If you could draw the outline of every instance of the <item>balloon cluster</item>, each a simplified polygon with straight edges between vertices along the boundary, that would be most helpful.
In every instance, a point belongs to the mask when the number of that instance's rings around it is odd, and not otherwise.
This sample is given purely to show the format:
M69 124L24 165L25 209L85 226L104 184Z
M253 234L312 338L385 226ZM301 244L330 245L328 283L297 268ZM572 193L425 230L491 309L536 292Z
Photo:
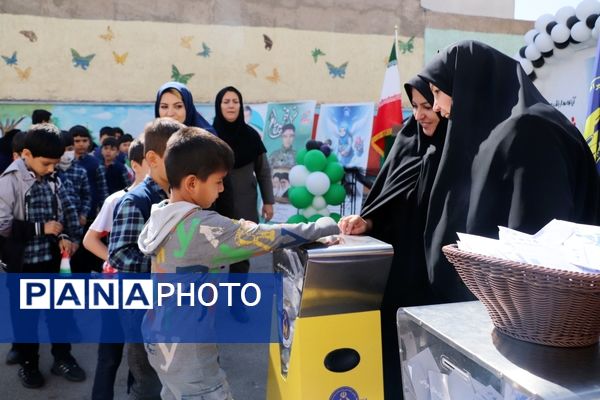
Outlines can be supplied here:
M576 8L566 6L559 9L554 16L550 14L543 14L536 21L534 27L524 35L526 45L521 48L515 57L521 64L524 70L532 80L536 79L534 68L539 68L545 63L544 59L553 55L554 49L564 49L571 43L575 44L585 42L591 38L598 39L600 32L600 2L596 0L583 0Z
M296 156L296 164L289 172L289 179L291 187L288 192L288 197L291 204L298 209L298 214L292 216L288 219L287 223L314 222L323 216L329 216L338 222L341 214L329 212L328 205L340 205L345 200L346 192L344 186L340 183L345 173L343 166L339 162L336 156L328 145L316 140L309 140L306 144L306 148L299 150Z

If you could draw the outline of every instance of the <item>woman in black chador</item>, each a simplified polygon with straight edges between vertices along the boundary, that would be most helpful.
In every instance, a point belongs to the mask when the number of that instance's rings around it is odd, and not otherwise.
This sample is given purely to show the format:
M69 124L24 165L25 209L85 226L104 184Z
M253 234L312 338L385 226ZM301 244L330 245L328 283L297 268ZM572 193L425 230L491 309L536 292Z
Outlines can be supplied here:
M592 155L582 135L566 117L548 103L533 84L517 61L482 43L471 41L463 41L449 47L435 56L419 76L429 82L435 98L434 109L449 120L444 150L430 197L429 209L425 231L425 246L429 278L436 294L445 302L461 301L470 298L470 294L441 252L442 246L456 241L456 232L465 232L497 239L499 225L533 234L554 218L580 223L597 225L600 221L600 181Z
M423 305L435 302L429 287L423 247L423 236L430 193L443 149L447 121L432 109L433 96L426 81L416 77L406 83L405 88L413 109L413 115L398 134L387 158L366 200L361 216L346 216L339 222L343 233L357 234L366 233L392 244L394 248L394 257L382 304L381 316L385 390L386 398L396 399L401 398L400 369L396 323L396 311L400 306Z
M376 195L370 195L362 217L348 217L340 223L343 233L367 233L372 221L373 233L379 235L378 225L389 231L387 241L394 244L395 256L382 307L382 320L384 343L384 378L386 398L395 398L400 383L399 364L390 366L387 362L390 336L386 331L395 316L394 307L416 304L457 302L474 299L442 252L441 247L456 241L456 231L497 238L499 225L533 234L554 218L595 225L600 223L600 181L592 155L580 132L557 110L548 104L516 61L485 44L472 41L464 41L450 46L436 55L419 76L430 84L435 99L433 110L442 115L448 123L441 152L433 152L432 162L400 162L393 172L384 168L377 180L385 182ZM409 192L406 180L388 176L407 176L418 169L417 200L405 210L397 194ZM420 271L427 274L429 286L422 291L415 283ZM386 211L379 213L374 208L378 202ZM416 245L423 253L406 248L410 245ZM385 186L397 188L385 194ZM390 180L398 182L395 186L384 184ZM436 168L423 168L433 163ZM391 389L394 379L398 383ZM397 348L392 356L397 358ZM404 134L396 140L404 140Z

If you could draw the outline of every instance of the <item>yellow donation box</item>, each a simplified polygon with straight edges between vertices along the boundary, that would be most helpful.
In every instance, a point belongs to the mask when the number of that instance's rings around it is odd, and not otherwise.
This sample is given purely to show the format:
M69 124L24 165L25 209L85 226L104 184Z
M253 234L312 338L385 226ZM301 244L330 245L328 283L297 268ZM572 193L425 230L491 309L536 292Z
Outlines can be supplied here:
M283 274L283 302L279 325L280 343L270 344L267 395L267 400L383 400L383 387L380 318L379 310L393 255L393 247L388 244L367 236L341 236L341 243L330 246L313 244L294 249L286 249L275 252L273 259L274 271Z

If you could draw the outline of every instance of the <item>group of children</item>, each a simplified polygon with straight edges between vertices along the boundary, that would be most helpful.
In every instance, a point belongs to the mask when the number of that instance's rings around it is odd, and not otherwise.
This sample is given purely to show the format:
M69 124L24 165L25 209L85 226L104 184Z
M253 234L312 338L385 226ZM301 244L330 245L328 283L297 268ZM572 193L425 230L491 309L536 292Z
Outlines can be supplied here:
M130 144L129 157L136 181L131 187L116 192L103 202L101 210L85 235L84 246L104 262L104 271L124 273L174 272L181 273L199 271L190 267L202 266L206 270L215 270L245 258L281 247L298 245L300 237L307 242L340 232L337 225L331 218L308 224L267 225L227 218L209 209L223 190L223 179L233 166L234 156L228 145L214 135L200 128L188 127L170 118L159 118L147 124L142 135ZM73 250L79 241L89 213L79 212L63 189L62 178L53 176L54 166L74 157L67 155L58 130L49 124L35 125L26 133L21 157L15 161L0 178L0 231L3 243L18 242L24 250L21 262L10 267L13 272L57 272L56 256L60 250ZM134 343L120 344L100 343L92 399L112 399L115 376L125 347L130 375L129 392L133 398L156 399L179 399L195 397L206 399L231 399L232 395L223 372L219 366L217 349L214 344L172 344L168 355L170 367L165 367L164 343ZM16 344L21 364L19 376L26 387L40 387L44 382L37 365L37 345ZM55 361L52 372L73 380L85 380L85 374L70 354L70 345L53 346ZM97 177L85 166L93 163L89 159L89 135L80 135L75 126L72 131L77 162L71 164L84 167L88 181ZM179 228L191 231L186 254L180 254L178 236L169 233ZM231 249L244 248L243 252L221 254L222 244ZM91 197L101 205L103 198L92 191ZM57 202L61 211L53 213L51 206ZM108 234L107 246L101 239ZM36 258L29 258L33 249ZM6 252L1 253L4 262Z

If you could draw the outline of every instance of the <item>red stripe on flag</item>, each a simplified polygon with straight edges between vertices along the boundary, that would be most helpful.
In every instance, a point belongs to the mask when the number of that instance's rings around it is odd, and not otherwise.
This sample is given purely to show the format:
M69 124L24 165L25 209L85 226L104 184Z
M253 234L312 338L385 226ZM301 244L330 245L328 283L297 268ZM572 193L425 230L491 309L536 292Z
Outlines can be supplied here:
M392 128L395 126L400 126L402 123L402 112L400 99L392 102L385 102L379 107L377 115L374 121L372 139L372 147L380 156L384 156L385 146L385 137L392 134Z

